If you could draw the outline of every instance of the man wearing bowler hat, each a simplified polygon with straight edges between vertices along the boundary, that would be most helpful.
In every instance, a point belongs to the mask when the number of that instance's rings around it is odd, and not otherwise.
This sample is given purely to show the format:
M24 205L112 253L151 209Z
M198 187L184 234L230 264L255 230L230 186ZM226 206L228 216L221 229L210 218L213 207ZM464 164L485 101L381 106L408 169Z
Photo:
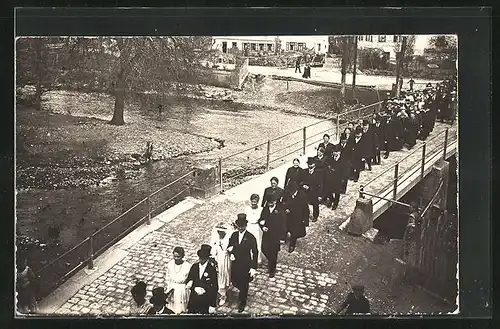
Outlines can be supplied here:
M231 235L228 246L228 252L230 252L230 258L232 262L231 269L231 282L239 291L238 300L239 298L238 312L242 312L246 306L249 286L249 282L253 279L256 273L258 256L258 251L256 239L251 233L246 230L247 224L246 214L240 212L234 224L238 230Z
M319 203L322 199L321 195L323 188L323 178L321 173L317 172L316 168L316 162L314 157L308 157L308 169L304 173L301 180L300 185L306 192L308 196L309 204L313 206L313 217L312 222L316 222L319 216Z
M215 310L218 288L217 273L216 269L209 261L211 249L210 245L203 244L197 252L200 261L192 265L186 280L186 287L190 289L190 295L187 307L188 313L195 314L207 314Z

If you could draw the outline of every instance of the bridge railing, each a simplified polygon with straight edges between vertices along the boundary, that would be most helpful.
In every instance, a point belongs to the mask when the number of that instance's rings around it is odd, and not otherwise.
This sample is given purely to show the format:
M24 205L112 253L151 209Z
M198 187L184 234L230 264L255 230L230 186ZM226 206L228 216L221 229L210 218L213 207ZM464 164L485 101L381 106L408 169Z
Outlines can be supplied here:
M187 173L162 187L141 200L124 212L93 233L88 237L70 249L42 268L36 271L40 278L41 285L39 295L39 297L45 297L57 287L78 271L86 266L90 269L94 268L93 260L105 251L111 246L144 223L150 224L152 218L156 216L175 204L181 199L190 194L191 184L191 180L194 170Z
M375 103L344 112L304 127L273 138L225 157L219 158L218 166L220 174L219 182L221 192L239 183L238 179L254 174L260 174L291 160L299 155L306 155L306 149L313 145L319 144L323 139L324 134L329 134L332 140L337 140L349 122L373 117L377 113L381 110L382 100Z
M436 135L421 144L404 157L370 180L360 186L359 193L360 199L366 196L377 199L373 201L373 207L380 201L389 199L392 200L397 200L397 194L400 190L400 186L417 173L420 172L420 179L424 177L426 166L431 162L436 162L438 154L442 154L441 157L445 160L449 146L457 140L457 134L450 135L450 128L445 128ZM392 176L387 184L380 186L379 181L387 181L388 175ZM420 154L415 158L413 155Z

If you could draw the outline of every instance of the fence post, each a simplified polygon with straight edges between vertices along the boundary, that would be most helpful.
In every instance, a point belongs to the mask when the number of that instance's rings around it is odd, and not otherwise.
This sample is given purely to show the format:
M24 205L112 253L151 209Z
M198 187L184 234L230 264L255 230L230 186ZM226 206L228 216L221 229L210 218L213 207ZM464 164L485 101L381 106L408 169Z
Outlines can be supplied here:
M89 238L89 256L88 265L88 269L92 270L93 268L93 259L94 255L93 250L93 234L91 234Z
M304 127L303 130L303 148L302 146L303 155L307 154L306 153L306 127Z
M396 200L397 198L397 191L398 179L398 175L399 163L396 163L394 171L394 180L393 195L393 199Z
M223 193L223 179L222 162L222 157L220 157L219 160L219 177L220 183L219 181L220 187L220 193Z
M151 223L151 203L150 196L148 196L147 199L148 217L147 215L147 225L150 225Z
M364 198L364 193L363 195L364 187L362 184L360 187L359 194L359 198Z
M443 160L446 160L447 145L448 139L448 134L449 128L447 128L445 132L445 136L443 152Z
M266 166L266 171L270 170L269 169L270 156L271 140L268 140L267 145L267 149Z
M337 113L336 122L336 138L338 142L339 137L340 133L339 135L340 123L340 115L341 114Z
M426 143L424 143L423 146L422 151L421 168L421 179L423 179L424 175L425 166L426 150Z
M289 89L289 82L287 79L286 82L287 92Z

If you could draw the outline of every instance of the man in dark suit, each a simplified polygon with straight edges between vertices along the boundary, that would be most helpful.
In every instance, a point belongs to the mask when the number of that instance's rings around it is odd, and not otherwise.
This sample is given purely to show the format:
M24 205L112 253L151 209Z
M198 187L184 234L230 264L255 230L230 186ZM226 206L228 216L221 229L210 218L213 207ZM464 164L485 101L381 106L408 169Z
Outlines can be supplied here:
M284 211L277 204L277 200L273 197L268 202L267 207L263 208L259 220L259 224L263 232L261 249L268 261L268 272L270 278L274 277L276 272L277 258L280 247L280 240L286 230Z
M323 137L323 142L322 142L319 144L317 149L323 149L324 151L324 155L328 158L330 158L332 154L333 146L335 146L331 143L330 142L330 137L328 134L324 134Z
M318 148L317 153L318 154L314 157L315 165L315 169L320 176L323 183L323 188L321 192L320 190L320 197L321 195L323 201L327 203L326 194L327 189L326 182L326 178L328 162L328 158L332 156L331 155L329 156L325 155L325 149L323 148ZM331 199L327 201L331 202Z
M287 228L287 232L290 233L289 248L288 250L291 254L295 249L297 239L306 236L306 229L309 219L309 212L307 196L304 190L298 187L297 183L294 182L289 184L285 190L284 200L283 204L285 212Z
M365 146L362 140L362 128L357 127L354 133L353 148L351 167L352 171L352 176L355 183L359 180L360 171L364 168L366 159L365 158L366 151L365 150Z
M241 213L237 215L237 219L234 224L237 228L237 232L235 232L231 235L227 250L231 253L230 258L232 262L231 269L231 279L233 286L239 290L239 300L238 311L242 312L246 306L248 293L249 283L256 274L258 254L257 242L255 237L251 233L246 230L247 224L246 214Z
M340 195L346 193L347 184L349 176L349 164L347 158L341 157L341 150L340 146L336 146L333 151L333 156L329 164L330 175L331 183L330 182L331 190L332 197L333 199L332 208L334 211L337 207L340 199Z
M322 179L321 174L317 172L315 168L316 162L313 157L309 157L307 162L308 164L308 169L304 172L301 180L300 185L306 192L308 196L308 203L313 206L313 217L312 221L316 222L319 215L319 203L322 199L321 194L322 189L323 191L323 183Z
M192 265L186 280L187 285L190 289L190 295L188 305L187 304L188 313L197 314L208 314L210 307L215 308L218 288L217 273L216 269L209 261L211 247L209 245L203 244L197 254L200 260Z
M352 153L352 149L349 144L347 135L345 133L341 133L339 139L339 144L337 144L338 148L339 149L341 153L341 157L345 159L349 164L351 157Z
M373 170L372 169L371 165L374 157L374 132L368 120L363 120L363 128L362 138L364 157L365 161L364 162L364 166L367 165L369 171Z
M378 116L375 117L375 122L372 127L374 144L373 142L374 151L374 155L373 160L374 164L379 165L380 165L381 161L381 148L383 147L384 143L384 126L382 123L382 117L378 115Z

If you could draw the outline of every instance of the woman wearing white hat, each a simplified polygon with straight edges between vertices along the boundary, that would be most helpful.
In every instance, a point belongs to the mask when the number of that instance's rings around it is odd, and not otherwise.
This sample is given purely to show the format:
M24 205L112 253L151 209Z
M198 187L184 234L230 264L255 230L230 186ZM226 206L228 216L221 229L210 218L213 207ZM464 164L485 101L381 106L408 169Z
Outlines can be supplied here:
M233 230L229 224L221 222L222 223L217 224L212 234L211 243L212 246L211 253L215 259L217 264L218 289L218 293L220 297L219 301L219 305L223 305L226 301L227 295L227 291L230 285L231 279L230 281L231 265L230 254L228 250L229 239L234 230Z

